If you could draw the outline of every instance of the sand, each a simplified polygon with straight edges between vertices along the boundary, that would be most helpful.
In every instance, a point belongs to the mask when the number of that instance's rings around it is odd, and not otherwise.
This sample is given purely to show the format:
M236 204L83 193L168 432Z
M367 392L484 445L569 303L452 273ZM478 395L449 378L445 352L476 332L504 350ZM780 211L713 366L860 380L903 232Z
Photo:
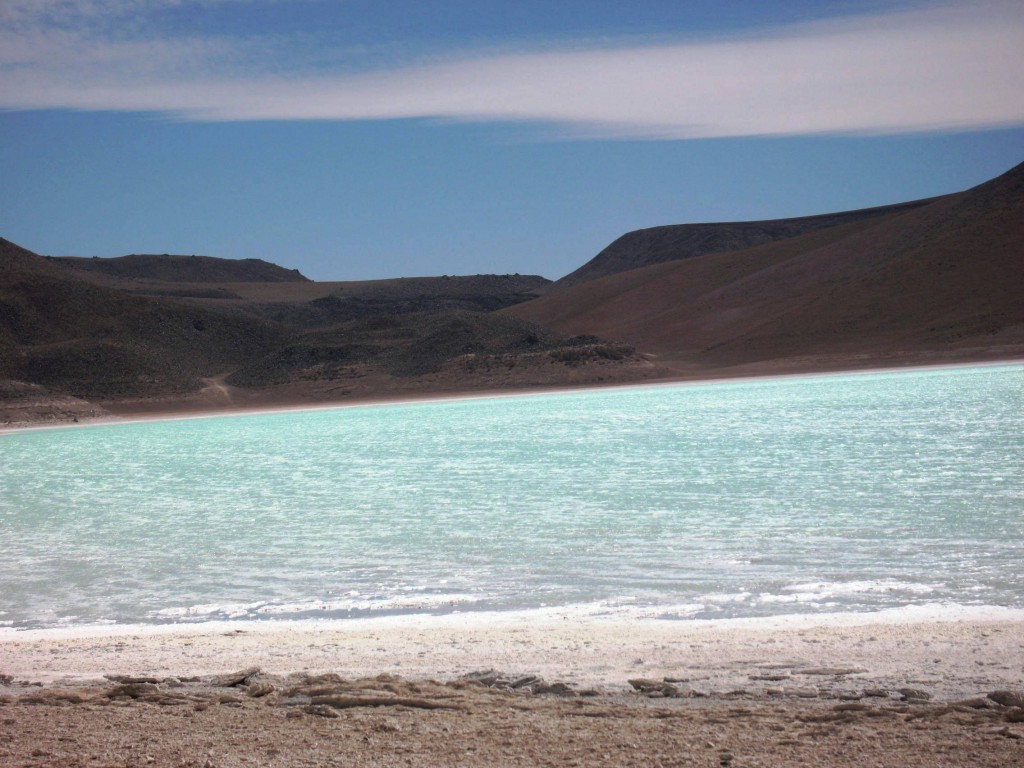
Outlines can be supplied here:
M345 621L260 622L0 632L0 703L0 765L805 765L1014 765L1024 759L1024 709L987 698L993 691L1024 691L1024 611L932 608L857 614L705 621L582 615L559 610L386 617ZM246 668L232 678L215 676Z

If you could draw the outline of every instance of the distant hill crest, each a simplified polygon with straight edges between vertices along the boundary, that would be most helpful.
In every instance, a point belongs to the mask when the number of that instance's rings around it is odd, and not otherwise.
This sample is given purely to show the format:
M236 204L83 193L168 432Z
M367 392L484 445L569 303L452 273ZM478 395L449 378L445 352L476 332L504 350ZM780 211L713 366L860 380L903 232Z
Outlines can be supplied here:
M909 211L931 203L940 198L931 198L892 205L849 211L775 220L680 224L659 226L631 231L619 237L584 265L554 283L550 290L557 291L583 282L642 267L700 256L739 250L841 225Z
M93 257L51 257L51 262L73 269L97 273L119 278L153 280L167 282L206 283L269 282L309 282L297 269L288 269L260 259L227 259L207 256L158 254L131 254L126 256L109 258Z

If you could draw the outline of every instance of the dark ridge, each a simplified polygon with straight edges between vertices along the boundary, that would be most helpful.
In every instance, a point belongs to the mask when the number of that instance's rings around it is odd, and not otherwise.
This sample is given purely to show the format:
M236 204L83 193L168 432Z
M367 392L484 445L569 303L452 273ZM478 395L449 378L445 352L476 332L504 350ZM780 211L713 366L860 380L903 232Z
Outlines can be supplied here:
M609 275L651 265L711 254L743 249L853 222L903 213L934 202L935 198L852 211L786 219L744 222L703 223L668 225L632 231L615 240L590 261L551 285L553 291Z
M588 354L619 360L633 352L618 345L606 345L594 338L568 338L536 324L507 316L464 311L442 311L378 316L356 320L334 328L311 331L291 341L273 352L242 367L228 378L227 383L242 387L263 387L298 381L330 380L351 375L354 366L375 365L395 377L413 377L437 372L448 362L461 358L545 352L564 355L563 363L571 357L569 350L586 347Z
M535 298L551 283L541 276L499 275L474 275L431 278L409 278L343 287L326 297L309 302L308 307L319 314L318 324L327 324L380 316L458 310L481 312L491 312Z
M225 259L206 256L162 255L131 254L126 256L109 258L91 257L53 257L49 259L52 263L71 269L97 273L119 278L153 280L167 282L210 283L239 282L305 282L309 280L296 270L290 270L259 259Z
M248 301L237 308L251 314L300 329L318 328L366 318L404 314L461 310L479 312L491 312L536 298L551 282L540 276L510 274L403 278L339 283L311 283L304 286L287 285L279 291L270 286L238 286L231 289L245 295Z
M142 396L193 390L201 386L200 379L230 369L279 345L283 338L282 329L263 320L168 300L132 295L77 279L73 271L58 269L46 259L3 240L0 249L0 379L30 382L60 393L87 398Z

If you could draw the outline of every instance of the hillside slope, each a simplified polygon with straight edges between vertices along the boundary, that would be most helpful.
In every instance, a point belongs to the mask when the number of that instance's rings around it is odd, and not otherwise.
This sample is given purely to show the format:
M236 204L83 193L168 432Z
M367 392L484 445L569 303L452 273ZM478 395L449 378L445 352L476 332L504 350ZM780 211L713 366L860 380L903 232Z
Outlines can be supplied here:
M328 402L345 399L532 386L553 386L649 378L663 373L625 346L590 338L569 338L528 322L489 313L525 299L550 282L537 276L479 275L318 284L310 282L176 282L85 272L0 239L0 423L70 420L108 414Z
M935 199L929 199L859 210L777 220L667 225L632 231L619 237L583 266L555 282L550 290L555 291L612 274L662 263L748 248L838 226L877 219L908 211L932 203Z
M854 361L886 358L997 357L1024 353L1024 190L1024 164L971 190L873 218L863 219L751 248L664 263L585 282L504 311L517 317L546 325L564 333L591 334L634 345L640 350L682 363L684 368L706 369L772 360L805 358L810 369L828 359Z
M266 321L173 302L134 296L80 280L44 258L0 238L0 379L28 382L78 397L111 397L195 390L201 385L200 379L263 353L281 342L281 331Z

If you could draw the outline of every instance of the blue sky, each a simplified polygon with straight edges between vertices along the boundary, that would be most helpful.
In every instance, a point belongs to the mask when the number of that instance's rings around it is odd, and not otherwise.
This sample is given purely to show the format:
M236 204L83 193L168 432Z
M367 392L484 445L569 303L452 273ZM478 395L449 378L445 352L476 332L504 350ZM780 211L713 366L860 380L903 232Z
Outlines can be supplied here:
M956 191L988 179L1024 160L1024 9L1020 2L644 2L637 7L619 2L274 0L2 0L0 9L0 235L41 253L110 256L139 251L265 258L322 280L484 272L539 273L554 279L574 269L624 231L658 224L794 216L877 205Z

